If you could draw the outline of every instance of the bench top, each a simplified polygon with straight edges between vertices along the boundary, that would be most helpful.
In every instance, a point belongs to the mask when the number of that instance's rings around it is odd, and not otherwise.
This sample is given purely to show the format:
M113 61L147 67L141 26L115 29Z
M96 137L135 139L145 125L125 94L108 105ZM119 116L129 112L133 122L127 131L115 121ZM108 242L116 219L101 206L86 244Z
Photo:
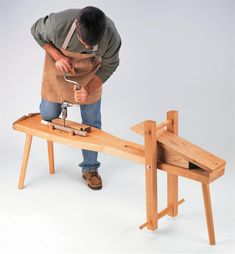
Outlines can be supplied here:
M32 117L25 116L13 123L13 129L23 132L33 136L37 136L51 141L70 146L83 149L91 150L99 152L104 152L117 157L128 160L138 163L143 164L145 163L144 149L143 145L131 142L117 137L97 128L91 127L91 131L87 137L78 136L76 135L72 136L68 133L58 130L54 129L54 130L49 129L49 127L44 125L40 123L42 117L38 114L32 114ZM75 121L73 125L76 125Z

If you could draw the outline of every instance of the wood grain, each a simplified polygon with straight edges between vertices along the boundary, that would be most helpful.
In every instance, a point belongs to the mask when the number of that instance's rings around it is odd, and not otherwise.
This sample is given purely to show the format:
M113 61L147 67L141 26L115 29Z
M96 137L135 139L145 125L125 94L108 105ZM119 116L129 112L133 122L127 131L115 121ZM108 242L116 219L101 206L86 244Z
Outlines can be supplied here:
M49 170L50 174L54 174L55 173L54 162L54 151L53 142L51 141L47 141L48 151L49 166Z
M158 225L158 218L153 219L153 217L157 215L157 153L156 130L156 122L152 121L148 120L150 121L146 121L144 126L145 130L144 138L145 148L145 168L146 190L146 218L149 222L147 225L147 229L152 230L153 230L157 229Z
M40 123L41 119L40 114L35 116L21 121L13 125L13 129L27 133L31 135L46 139L50 141L56 142L62 144L71 146L77 148L102 152L124 159L132 161L141 164L145 164L144 149L143 145L128 141L117 137L97 128L91 127L91 133L86 137L75 136L71 136L67 133L59 130L51 130L46 126Z
M202 189L204 204L205 211L207 224L209 240L209 242L211 245L215 245L215 238L214 227L213 220L212 209L210 193L209 185L207 184L202 183Z
M66 120L65 123L66 123L66 127L67 127L79 130L88 132L89 133L91 132L91 128L90 126L79 123L74 122L69 120ZM52 120L52 123L58 124L63 126L64 122L63 119L61 119L57 118L57 119Z
M26 173L28 161L31 147L32 139L32 135L28 134L26 134L25 144L24 149L23 158L21 168L19 182L18 187L19 189L23 189L24 188L24 184Z
M168 214L169 216L174 217L178 215L178 175L170 174L172 173L167 172L167 201L168 205L166 206L170 207ZM167 130L170 132L175 133L173 134L178 135L178 112L173 110L167 112L167 120L171 121L173 123L172 124L167 126ZM170 157L168 154L169 158L169 159L172 163L171 157L172 158L176 159L176 157L174 156ZM175 161L173 162L174 164L175 162Z
M162 148L171 151L175 152L178 154L184 159L211 173L212 172L216 170L223 169L225 168L226 163L227 162L217 156L182 138L167 130L161 130L161 132L157 131L157 142L159 142L162 146ZM132 127L131 129L137 133L142 135L143 131L143 122L139 124Z

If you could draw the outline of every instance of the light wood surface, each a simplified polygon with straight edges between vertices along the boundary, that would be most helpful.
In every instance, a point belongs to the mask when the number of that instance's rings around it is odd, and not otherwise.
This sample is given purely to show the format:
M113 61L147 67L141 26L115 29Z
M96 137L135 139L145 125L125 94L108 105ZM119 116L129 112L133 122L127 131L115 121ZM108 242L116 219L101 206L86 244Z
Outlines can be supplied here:
M157 153L156 130L156 122L152 121L146 121L144 126L145 130L144 138L145 148L145 167L146 189L146 219L149 223L147 225L147 229L152 230L153 230L157 229L158 225L158 218L153 219L153 218L157 213Z
M146 121L152 121L150 120L146 120L144 121L143 121L131 127L130 129L139 134L143 136L144 136L144 125ZM157 123L156 124L156 130L157 132L163 128L166 127L171 127L169 126L173 125L173 121L168 119L167 120Z
M45 126L40 123L41 119L39 114L34 113L32 117L25 116L20 118L22 120L18 120L13 123L13 129L23 132L32 136L36 136L50 141L78 148L102 152L124 159L145 165L145 156L144 145L143 145L128 141L112 135L102 130L92 127L88 137L72 136L65 132L57 130L49 129L48 130L48 126ZM224 174L224 168L216 170L211 173L200 168L194 169L186 169L182 167L176 166L160 161L158 163L157 168L170 173L176 175L184 177L201 182L205 183L209 183L215 180ZM159 141L158 146L159 148Z
M54 130L55 129L69 133L69 135L74 136L72 135L76 135L84 137L88 136L88 133L85 131L80 130L72 128L72 127L63 126L62 124L58 124L56 123L43 120L41 120L41 124L48 126L50 130Z
M79 123L78 123L68 120L65 121L65 126L68 127L79 130L88 132L89 133L91 132L91 128L90 126ZM52 120L52 123L58 124L63 126L64 122L63 119L61 119L57 118L57 119Z
M49 170L52 175L55 171L54 166L54 157L53 142L55 142L78 148L102 152L124 159L145 165L146 185L146 213L147 221L140 228L146 227L151 230L157 229L158 225L158 220L167 214L174 217L178 214L178 207L185 199L178 200L178 176L180 176L201 182L202 186L203 197L209 237L209 241L211 245L215 245L215 238L209 184L210 183L223 175L226 162L218 157L183 139L178 136L178 113L170 110L167 114L167 120L159 124L154 121L149 120L143 122L139 125L134 126L133 130L140 134L144 135L144 145L134 143L117 137L97 128L92 127L88 137L72 136L65 132L44 126L40 123L41 119L40 115L36 113L31 114L22 117L13 123L13 129L26 133L26 138L18 188L23 188L32 140L32 136L36 136L47 140L49 164ZM157 168L167 172L167 207L158 213L157 196ZM168 151L168 156L174 156L171 160L180 165L173 165L160 160L158 148ZM185 168L186 163L192 163L198 166L192 169ZM71 127L77 124L71 121Z
M209 185L207 184L202 183L202 189L204 204L205 211L207 224L209 240L209 242L211 245L215 245L215 237L214 228L212 212L211 200L210 193Z
M171 207L166 207L166 208L162 210L157 214L156 213L153 217L153 221L155 219L157 219L159 220L160 219L169 213L169 211L173 208ZM138 227L141 229L145 228L150 222L148 221L146 222L140 226ZM182 199L178 201L177 204L178 206L184 202L185 202L185 199Z
M29 118L23 120L13 124L13 129L24 132L29 134L35 136L49 140L55 142L73 147L102 152L124 159L132 161L141 164L145 164L144 149L143 145L128 141L117 137L97 128L91 127L91 132L88 137L72 136L65 132L58 130L51 130L46 126L40 123L41 119L40 115L36 115L36 116Z
M193 163L199 167L211 173L212 172L219 169L225 168L225 166L226 162L222 159L215 155L201 148L182 138L173 134L172 132L166 131L159 137L160 142L166 147L167 147L179 153L186 159Z
M181 154L174 151L168 149L164 147L163 146L162 144L158 142L158 160L159 160L163 162L178 166L183 167L189 169L191 165L189 161L184 158L183 158Z
M174 151L186 160L187 160L201 168L211 173L212 172L216 170L223 169L225 168L226 161L211 153L199 147L167 130L161 130L161 132L157 131L157 141L161 144L163 148ZM141 123L136 125L130 128L132 129L132 130L141 135L143 135L143 122Z
M54 162L54 153L53 142L51 141L47 141L48 151L49 166L49 170L50 174L54 174L55 173Z
M169 216L174 217L178 215L178 175L175 175L168 172L167 175L167 201L168 205L167 205L170 209L169 208L168 214ZM172 122L172 124L167 126L167 130L170 132L175 133L173 134L178 135L178 112L176 111L168 111L167 114L167 120Z
M187 169L177 166L166 163L160 162L158 162L158 169L162 170L163 171L168 172L172 174L186 178L200 182L206 183L210 183L211 182L210 175L208 172L201 169L195 169L197 170L191 169Z
M18 187L19 189L23 189L24 187L24 183L27 167L30 151L32 140L32 135L28 134L26 136L24 150L22 163L21 168L19 182Z

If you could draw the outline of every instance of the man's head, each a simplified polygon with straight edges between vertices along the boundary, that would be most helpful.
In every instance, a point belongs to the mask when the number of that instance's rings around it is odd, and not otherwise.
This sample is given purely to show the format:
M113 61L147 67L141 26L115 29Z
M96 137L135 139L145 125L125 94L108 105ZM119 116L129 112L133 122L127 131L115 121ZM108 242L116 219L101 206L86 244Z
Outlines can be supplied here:
M76 30L79 38L81 42L87 46L93 46L98 44L102 38L104 34L106 27L106 17L104 13L99 9L95 7L89 6L84 8L80 11L78 18L78 22Z

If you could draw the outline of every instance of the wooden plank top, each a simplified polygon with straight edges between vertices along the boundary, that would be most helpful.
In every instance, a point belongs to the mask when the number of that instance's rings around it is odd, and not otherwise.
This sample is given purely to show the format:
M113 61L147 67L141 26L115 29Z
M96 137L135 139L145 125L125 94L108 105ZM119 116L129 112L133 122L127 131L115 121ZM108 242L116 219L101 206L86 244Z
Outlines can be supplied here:
M52 130L47 126L40 123L41 119L39 114L34 115L34 113L31 118L26 116L21 118L14 123L13 124L13 129L35 136L37 136L48 140L78 148L96 151L99 152L104 152L109 154L115 156L138 163L143 164L145 163L144 149L143 145L131 142L117 137L97 128L91 127L91 133L86 137L77 136L77 135L72 136L65 132L58 130Z
M157 131L157 140L161 145L167 149L174 151L178 153L184 158L189 161L201 168L211 173L212 172L218 170L224 169L225 167L226 161L225 161L217 156L201 148L182 138L164 129L160 129L162 130ZM141 122L141 123L134 126L131 129L142 136L144 133L144 122Z

